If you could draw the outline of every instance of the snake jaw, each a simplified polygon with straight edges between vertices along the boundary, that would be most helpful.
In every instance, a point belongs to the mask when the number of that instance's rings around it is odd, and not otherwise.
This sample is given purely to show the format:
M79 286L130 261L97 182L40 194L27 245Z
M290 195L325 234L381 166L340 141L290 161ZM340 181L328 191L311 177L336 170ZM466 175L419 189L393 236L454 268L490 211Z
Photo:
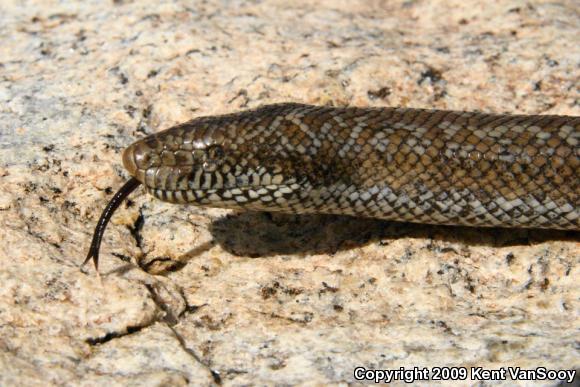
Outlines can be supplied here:
M305 185L295 183L287 185L272 185L260 187L253 187L249 186L230 189L186 190L178 191L172 191L157 189L146 187L147 192L156 198L165 202L185 204L194 204L198 206L223 208L230 209L240 209L260 211L286 211L294 204L300 203L301 196L308 192Z

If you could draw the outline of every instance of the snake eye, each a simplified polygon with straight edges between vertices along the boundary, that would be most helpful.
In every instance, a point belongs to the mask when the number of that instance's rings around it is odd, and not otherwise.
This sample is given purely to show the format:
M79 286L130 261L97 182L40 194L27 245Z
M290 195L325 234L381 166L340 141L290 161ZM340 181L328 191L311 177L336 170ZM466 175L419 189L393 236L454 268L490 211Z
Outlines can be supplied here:
M207 153L208 159L214 162L216 162L220 161L223 157L225 153L223 149L220 145L213 145L208 148Z
M203 164L203 168L208 172L212 172L216 170L223 162L223 158L225 153L222 147L218 145L212 145L207 149L206 154L206 159Z

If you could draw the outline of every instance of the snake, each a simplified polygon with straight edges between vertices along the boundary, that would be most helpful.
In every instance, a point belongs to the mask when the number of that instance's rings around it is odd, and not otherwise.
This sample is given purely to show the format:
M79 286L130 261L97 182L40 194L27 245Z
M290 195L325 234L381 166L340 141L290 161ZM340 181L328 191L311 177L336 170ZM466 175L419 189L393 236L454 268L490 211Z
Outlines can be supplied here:
M232 209L300 214L334 214L376 218L394 221L457 226L580 230L580 116L493 114L479 112L387 107L340 107L318 106L295 103L280 103L229 114L199 117L145 137L128 146L122 154L123 165L131 177L106 206L97 224L85 263L92 258L97 269L100 245L107 224L120 203L141 184L150 195L165 202Z

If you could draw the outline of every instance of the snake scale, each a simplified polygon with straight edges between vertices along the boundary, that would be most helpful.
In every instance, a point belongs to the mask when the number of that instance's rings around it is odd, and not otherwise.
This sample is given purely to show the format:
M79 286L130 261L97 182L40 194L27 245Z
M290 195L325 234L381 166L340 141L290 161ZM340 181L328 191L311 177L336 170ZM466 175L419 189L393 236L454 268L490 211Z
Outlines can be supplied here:
M123 153L123 164L132 177L110 202L98 223L86 262L92 258L97 266L100 241L111 215L126 196L141 184L156 198L168 202L238 209L273 211L296 214L323 213L379 218L396 221L483 227L520 227L580 230L580 117L547 115L503 115L472 112L399 108L322 107L284 102L228 115L201 117L148 136L130 145Z

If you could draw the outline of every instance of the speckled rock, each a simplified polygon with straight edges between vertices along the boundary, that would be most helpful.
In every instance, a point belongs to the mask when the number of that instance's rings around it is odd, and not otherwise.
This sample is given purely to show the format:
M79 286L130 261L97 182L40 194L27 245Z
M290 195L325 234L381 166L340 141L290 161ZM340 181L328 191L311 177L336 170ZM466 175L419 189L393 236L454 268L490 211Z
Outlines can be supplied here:
M99 212L127 177L119 153L135 139L200 115L222 113L282 101L340 105L425 107L499 112L579 115L580 35L576 1L326 1L144 2L120 1L50 2L3 1L0 17L0 236L0 385L243 385L344 384L354 382L354 367L385 369L444 366L498 368L503 367L579 369L578 343L580 339L579 234L536 230L476 229L403 224L333 216L287 216L176 206L158 202L139 190L116 214L104 238L100 276L80 271ZM517 381L522 385L556 385L556 380ZM476 385L469 378L457 385Z

